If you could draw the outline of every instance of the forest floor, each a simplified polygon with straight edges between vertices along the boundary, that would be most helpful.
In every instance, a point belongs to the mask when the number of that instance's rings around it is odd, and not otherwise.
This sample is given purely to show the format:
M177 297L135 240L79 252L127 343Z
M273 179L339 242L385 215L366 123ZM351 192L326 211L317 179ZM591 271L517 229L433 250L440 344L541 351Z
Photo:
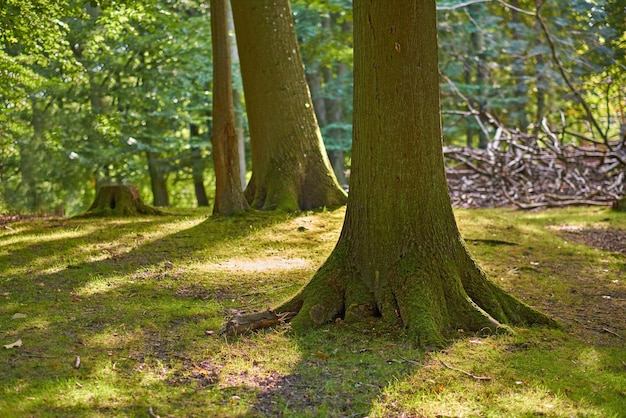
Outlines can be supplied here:
M524 212L504 209L456 210L458 224L470 250L489 277L512 294L557 319L562 329L516 328L513 335L460 334L443 351L422 352L406 341L404 331L373 319L355 323L336 322L304 334L293 333L288 325L234 338L218 334L231 314L261 310L281 303L307 282L332 250L340 232L344 209L296 214L255 213L229 218L211 217L208 210L172 210L170 215L103 219L27 218L0 218L0 346L0 417L108 417L112 416L163 417L315 416L326 417L533 417L622 417L626 408L626 214L595 207Z

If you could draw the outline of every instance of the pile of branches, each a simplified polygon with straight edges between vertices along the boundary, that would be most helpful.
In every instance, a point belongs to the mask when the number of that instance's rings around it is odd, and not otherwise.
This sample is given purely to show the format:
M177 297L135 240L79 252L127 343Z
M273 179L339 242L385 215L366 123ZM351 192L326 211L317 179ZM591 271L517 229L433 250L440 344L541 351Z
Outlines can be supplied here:
M561 144L557 135L529 135L500 129L485 150L466 147L444 147L444 151L449 189L454 206L464 208L512 206L527 209L573 205L611 205L626 195L626 141L623 136L620 141L601 143L585 142L590 145Z

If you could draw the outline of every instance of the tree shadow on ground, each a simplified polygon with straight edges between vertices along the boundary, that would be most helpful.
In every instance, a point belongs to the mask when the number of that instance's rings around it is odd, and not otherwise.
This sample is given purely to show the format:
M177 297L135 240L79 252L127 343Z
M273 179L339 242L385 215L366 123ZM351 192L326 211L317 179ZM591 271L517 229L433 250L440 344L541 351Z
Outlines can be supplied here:
M177 219L157 219L146 225L143 239L131 225L124 234L138 242L107 254L105 259L68 264L62 270L25 276L23 283L6 282L3 288L12 292L10 303L0 308L4 319L18 311L29 314L23 326L4 335L24 339L23 348L0 352L0 373L11 383L3 391L24 393L18 415L74 416L147 415L149 405L161 416L367 416L381 403L387 404L384 416L420 416L419 410L408 408L388 390L393 385L413 386L424 393L442 397L453 382L469 378L457 372L448 370L406 342L404 332L373 318L353 325L339 321L304 334L294 334L286 327L226 340L216 332L223 324L225 306L250 306L250 297L244 304L241 299L257 290L247 288L259 276L258 270L243 273L227 282L194 283L177 272L176 266L209 262L206 255L220 249L218 260L226 260L233 242L253 239L255 233L283 222L290 217L259 215L248 215L232 219L212 218L150 240L149 235ZM579 359L573 354L562 355L557 341L536 349L545 351L545 360L523 356L533 345L508 344L491 362L505 364L514 371L500 378L511 380L511 394L523 394L525 387L515 387L515 380L534 382L554 393L564 390L556 376L545 377L551 363L575 364ZM276 292L288 297L295 287L275 291L275 284L293 280L294 270L271 271L274 282L267 285L258 296L257 304L278 299ZM20 256L28 262L42 266L49 252L36 253L23 246ZM44 283L35 297L26 298L18 292L25 285L32 287ZM85 238L74 238L60 247L60 253L78 248ZM49 396L69 396L65 406L51 405ZM584 385L603 382L587 381L582 370L576 377ZM12 330L15 324L0 320L0 330ZM468 357L473 356L472 345L463 342ZM94 231L96 241L105 235L102 229ZM623 372L604 364L606 373ZM77 355L83 360L80 368L73 367ZM416 392L405 391L406 397L416 397ZM97 394L100 385L110 392ZM620 389L608 384L606 392ZM452 344L449 351L462 349Z

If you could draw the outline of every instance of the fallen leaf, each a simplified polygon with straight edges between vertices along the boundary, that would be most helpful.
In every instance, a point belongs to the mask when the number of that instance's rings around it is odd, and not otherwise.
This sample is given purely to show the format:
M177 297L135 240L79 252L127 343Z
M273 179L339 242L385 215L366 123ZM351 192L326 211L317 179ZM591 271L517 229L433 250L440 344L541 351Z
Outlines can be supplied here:
M320 359L324 360L328 360L329 358L330 357L326 354L320 351L319 351L315 353L314 352L313 356Z
M5 349L9 349L17 347L21 347L23 344L21 339L18 339L17 341L11 344L5 345L4 346Z
M17 313L12 316L12 319L17 319L26 318L27 316L26 314L18 313Z

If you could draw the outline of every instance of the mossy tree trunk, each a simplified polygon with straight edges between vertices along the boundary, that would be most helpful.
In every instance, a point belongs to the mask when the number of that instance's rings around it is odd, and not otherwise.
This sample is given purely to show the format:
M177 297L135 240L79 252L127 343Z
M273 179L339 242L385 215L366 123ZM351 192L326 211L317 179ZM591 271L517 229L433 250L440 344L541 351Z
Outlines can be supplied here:
M103 186L99 188L93 203L85 215L90 216L118 216L149 215L154 215L161 214L160 211L143 203L136 186L113 185Z
M211 17L213 60L213 129L212 133L213 157L216 180L216 190L213 213L225 215L246 211L249 207L243 192L240 177L239 145L235 129L235 119L232 86L231 63L228 30L227 5L226 0L211 0Z
M274 312L299 312L291 321L295 329L304 329L341 317L350 322L364 316L381 316L383 320L404 326L415 343L423 347L443 345L449 335L460 328L472 333L487 327L495 330L505 324L555 324L550 319L507 294L491 282L470 256L458 230L447 191L442 150L438 81L436 10L434 0L395 2L393 8L384 0L355 0L355 85L353 159L351 186L346 216L338 244L326 262L300 293Z
M326 206L337 206L346 203L346 195L337 182L324 149L321 135L315 116L297 43L289 0L233 0L232 5L251 139L253 175L244 193L253 208L264 209L302 210Z

